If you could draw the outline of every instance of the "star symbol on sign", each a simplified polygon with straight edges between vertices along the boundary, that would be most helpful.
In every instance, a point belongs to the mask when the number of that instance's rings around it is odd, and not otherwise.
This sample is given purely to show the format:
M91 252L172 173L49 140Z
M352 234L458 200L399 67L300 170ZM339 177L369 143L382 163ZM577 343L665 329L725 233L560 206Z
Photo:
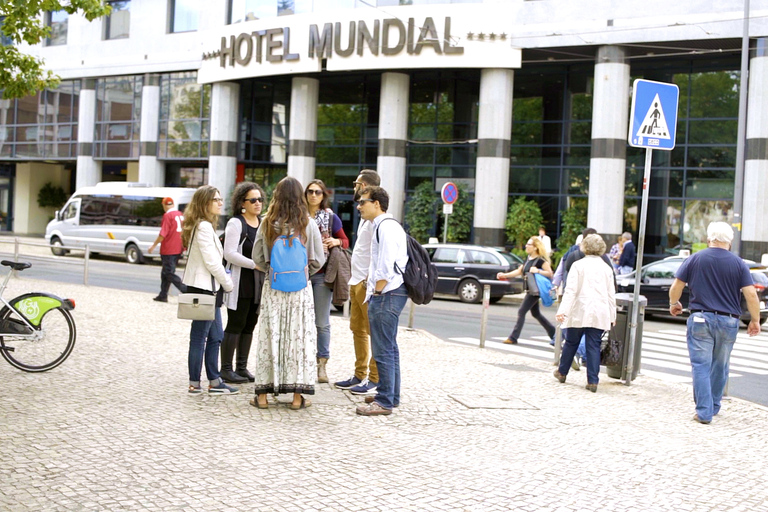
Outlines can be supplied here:
M473 32L468 32L467 34L467 38L472 41L474 34Z
M506 40L507 36L507 34L505 33L501 33L500 35L500 39L502 40Z
M485 39L485 34L481 32L481 33L478 34L478 39L483 40Z
M491 40L495 40L496 39L496 35L495 33L491 33L489 36L490 41Z

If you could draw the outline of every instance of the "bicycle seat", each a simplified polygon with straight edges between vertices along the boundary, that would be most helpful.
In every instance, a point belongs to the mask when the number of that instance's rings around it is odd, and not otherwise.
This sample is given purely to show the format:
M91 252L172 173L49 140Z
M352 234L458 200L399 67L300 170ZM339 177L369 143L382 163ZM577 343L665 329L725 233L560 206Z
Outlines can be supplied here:
M14 270L18 270L18 271L26 269L31 267L31 263L23 262L15 262L7 260L2 260L0 263L1 265L10 267Z

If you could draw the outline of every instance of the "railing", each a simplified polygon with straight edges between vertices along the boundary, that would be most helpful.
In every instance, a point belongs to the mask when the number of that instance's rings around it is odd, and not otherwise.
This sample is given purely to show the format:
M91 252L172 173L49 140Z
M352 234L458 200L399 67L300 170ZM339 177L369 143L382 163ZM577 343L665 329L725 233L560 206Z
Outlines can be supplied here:
M51 246L44 242L34 242L20 239L19 237L0 237L0 245L5 244L13 244L13 260L17 263L22 256L24 260L55 261L60 264L79 266L83 266L83 284L87 286L89 273L90 251L89 244L84 247L57 246L57 248L68 251L81 251L85 254L82 260L75 258L67 258L50 253L50 255L43 255L43 251L38 251L40 254L21 253L20 247L24 246L45 248L49 253L51 250Z

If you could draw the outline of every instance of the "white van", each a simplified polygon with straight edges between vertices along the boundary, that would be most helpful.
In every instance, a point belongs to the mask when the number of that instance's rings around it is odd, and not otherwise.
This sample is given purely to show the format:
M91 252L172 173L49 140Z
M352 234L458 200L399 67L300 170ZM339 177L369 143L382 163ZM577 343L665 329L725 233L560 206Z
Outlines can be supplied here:
M64 247L84 248L88 244L91 252L107 254L124 254L129 263L142 263L145 257L159 257L159 247L151 255L146 252L159 234L163 215L162 198L171 197L178 209L182 212L193 196L195 189L185 188L153 187L147 184L126 182L103 182L91 187L86 187L76 191L61 210L56 212L55 217L47 226L45 237L54 255L63 255L68 252Z

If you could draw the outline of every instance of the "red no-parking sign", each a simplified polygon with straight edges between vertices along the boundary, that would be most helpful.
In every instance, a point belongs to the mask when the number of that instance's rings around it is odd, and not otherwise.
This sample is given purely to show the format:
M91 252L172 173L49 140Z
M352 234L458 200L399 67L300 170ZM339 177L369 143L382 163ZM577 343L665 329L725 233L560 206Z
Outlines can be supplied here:
M452 182L447 182L442 186L441 193L441 198L445 204L453 204L458 198L458 189L456 185Z

